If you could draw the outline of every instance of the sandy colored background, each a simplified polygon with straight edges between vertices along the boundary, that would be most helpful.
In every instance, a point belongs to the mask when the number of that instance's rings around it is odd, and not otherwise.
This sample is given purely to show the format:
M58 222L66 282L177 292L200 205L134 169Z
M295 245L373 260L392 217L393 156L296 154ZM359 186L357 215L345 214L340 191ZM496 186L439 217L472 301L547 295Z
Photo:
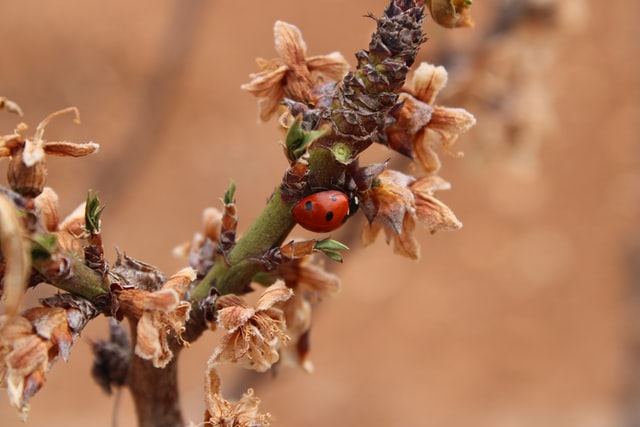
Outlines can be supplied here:
M553 125L530 154L535 161L521 164L487 142L487 121L459 141L464 159L445 158L441 174L453 184L453 190L439 194L465 224L461 231L430 236L421 232L422 260L417 263L394 256L383 240L364 250L359 243L356 220L333 236L352 246L343 265L332 268L343 280L343 293L316 309L313 332L314 375L283 368L276 377L251 375L231 368L225 378L225 393L230 397L253 386L278 426L601 427L640 425L640 314L639 165L640 113L637 2L619 1L586 3L589 17L573 31L559 31L547 40L552 50L540 90L550 96L544 108ZM236 182L241 231L257 215L287 165L279 146L281 136L273 123L258 125L255 99L238 88L255 69L255 56L273 57L272 25L277 18L300 26L312 55L339 50L354 64L354 52L366 46L375 24L363 14L380 14L387 1L193 1L4 1L0 2L0 94L19 102L32 129L48 113L73 104L81 109L82 126L72 126L70 118L60 118L47 127L47 138L99 142L100 153L84 160L64 159L51 161L49 183L58 193L63 214L85 199L87 188L98 190L106 207L103 228L110 261L115 259L114 245L170 274L185 263L171 256L171 249L199 228L201 210L218 202L232 177ZM43 390L34 398L27 426L110 426L114 399L104 395L90 378L91 356L85 338L106 337L106 321L93 322L74 347L69 363L56 363ZM465 55L478 49L492 25L494 2L478 0L475 5L476 29L450 33L426 23L429 38L418 59L436 62L446 52L464 68ZM182 357L182 396L186 418L198 422L202 413L202 379L205 363L217 341L210 335L195 343ZM0 395L0 424L4 427L21 425L4 395ZM132 406L125 392L119 411L120 426L133 425ZM0 134L9 133L18 122L15 116L1 113ZM373 162L393 155L381 148L370 155ZM46 293L38 289L30 301Z

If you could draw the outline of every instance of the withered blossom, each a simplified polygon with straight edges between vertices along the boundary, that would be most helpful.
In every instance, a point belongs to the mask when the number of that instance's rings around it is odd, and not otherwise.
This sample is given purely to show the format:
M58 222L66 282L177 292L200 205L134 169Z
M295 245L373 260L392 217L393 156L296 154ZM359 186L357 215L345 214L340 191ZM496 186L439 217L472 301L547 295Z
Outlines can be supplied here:
M248 389L237 402L230 402L223 398L221 392L221 382L216 370L211 366L206 375L205 390L205 400L206 408L203 426L226 427L260 427L270 425L271 417L270 413L262 414L258 412L258 406L261 400L254 396L253 388Z
M150 360L156 368L164 368L174 356L169 345L169 334L173 333L178 342L185 344L181 336L185 329L185 324L189 317L191 304L183 299L188 287L195 278L195 273L192 268L188 267L170 277L159 290L152 292L134 289L123 289L118 297L122 308L128 316L139 317L137 325L135 354L143 359Z
M258 58L257 63L261 71L250 75L251 81L240 87L259 98L259 119L266 122L277 110L284 98L309 104L314 104L314 94L317 87L325 83L325 79L336 81L342 79L349 69L349 64L339 52L333 52L327 55L306 57L307 46L302 37L300 30L295 26L282 21L276 21L274 27L275 47L279 57L269 60Z
M445 153L458 156L462 153L454 153L450 150L459 135L469 130L476 122L475 118L464 109L444 107L435 104L435 100L440 91L445 87L448 77L446 70L441 66L436 66L423 62L415 71L411 84L404 87L398 100L404 103L397 121L388 127L386 131L390 146L395 150L414 159L426 172L431 173L436 172L440 169L441 163L434 149L441 146Z
M370 224L364 228L362 238L364 244L373 243L381 229L385 231L387 244L393 239L394 247L394 252L412 259L418 259L420 255L420 247L414 235L415 226L418 222L432 232L440 230L454 230L463 226L451 210L434 196L434 191L449 189L449 184L441 178L436 176L428 176L418 179L400 172L387 169L378 176L376 185L363 195L362 209Z
M272 364L279 360L279 348L286 343L289 339L285 333L286 325L283 311L275 306L289 299L293 295L293 291L287 287L283 281L278 281L265 289L254 307L249 306L242 297L232 294L221 296L216 302L217 310L217 324L228 331L217 346L209 360L209 365L227 362L236 363L244 367L261 372L268 370Z
M277 271L289 288L294 290L293 297L279 304L284 314L287 327L287 334L291 340L290 344L280 349L281 359L283 363L300 367L310 374L313 370L313 365L309 357L310 346L309 341L309 335L311 324L312 304L320 301L327 296L333 296L339 292L341 285L339 277L325 270L323 262L312 262L313 256L306 256L278 266Z
M79 123L79 113L77 108L70 107L52 113L40 122L33 137L25 137L24 132L29 128L26 124L20 123L12 134L0 136L0 157L11 157L7 173L9 184L13 190L26 197L37 197L44 187L47 172L46 168L45 155L50 155L66 157L81 157L98 151L99 145L93 142L79 144L65 141L45 141L43 137L45 128L51 119L66 113L75 113L75 123Z
M20 416L25 419L29 408L28 401L44 384L46 380L45 376L55 360L59 357L66 361L69 355L74 336L73 332L70 328L68 315L66 309L55 307L36 307L28 310L21 316L0 315L0 386L7 388L10 404L18 409Z

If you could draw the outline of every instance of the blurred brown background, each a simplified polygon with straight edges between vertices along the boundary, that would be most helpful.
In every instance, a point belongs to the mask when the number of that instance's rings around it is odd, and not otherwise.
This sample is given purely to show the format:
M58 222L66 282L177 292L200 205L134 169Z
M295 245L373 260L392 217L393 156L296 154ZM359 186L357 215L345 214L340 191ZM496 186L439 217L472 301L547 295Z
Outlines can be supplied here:
M640 246L638 224L640 203L639 132L640 109L637 1L573 2L573 9L540 0L525 20L499 12L509 2L479 1L474 6L475 30L444 31L428 20L424 29L429 37L418 59L448 65L451 82L439 102L467 108L479 118L477 128L459 140L464 159L444 157L441 175L452 183L453 190L439 194L465 224L458 233L420 234L422 258L418 264L395 256L383 240L363 250L354 222L333 235L352 246L343 265L331 267L343 279L343 293L315 310L312 356L315 374L282 368L275 378L225 370L225 394L233 398L251 385L262 399L261 410L273 413L278 426L380 426L497 427L518 426L599 427L640 425ZM380 14L387 0L247 1L15 1L0 1L0 94L20 103L31 130L50 112L73 104L81 110L82 126L73 126L70 117L58 118L47 127L46 138L99 142L100 153L87 158L51 161L49 183L58 193L63 215L83 201L89 188L98 190L105 206L103 229L110 260L115 260L115 246L170 273L185 265L170 252L199 228L202 208L217 205L231 178L236 182L241 231L257 215L287 165L278 145L282 137L273 123L257 124L256 100L238 88L255 69L255 56L274 57L272 26L277 18L300 26L312 56L339 50L354 64L354 53L366 45L375 23L363 14ZM103 394L89 376L91 357L85 338L106 337L106 322L101 318L89 326L74 347L69 363L56 363L45 387L33 399L27 426L110 426L114 399ZM182 357L182 398L187 419L201 421L203 367L216 342L210 335L196 342ZM0 425L22 426L4 395L0 397ZM120 426L133 425L132 405L126 392L118 412ZM0 134L10 133L19 119L2 112ZM378 162L394 155L381 148L370 155ZM31 303L46 290L30 294Z

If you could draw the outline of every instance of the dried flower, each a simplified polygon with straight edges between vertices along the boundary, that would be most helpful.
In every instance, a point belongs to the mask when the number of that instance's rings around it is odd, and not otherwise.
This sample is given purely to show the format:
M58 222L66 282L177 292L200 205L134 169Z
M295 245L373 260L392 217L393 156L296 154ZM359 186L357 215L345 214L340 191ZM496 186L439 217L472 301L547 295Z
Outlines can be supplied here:
M275 307L276 304L284 302L292 296L293 291L286 287L284 281L279 281L265 289L254 307L250 307L243 298L232 294L221 296L215 303L218 308L217 324L228 331L214 351L209 361L210 365L226 362L237 363L247 368L262 372L268 370L279 358L278 349L290 339L285 335L285 322L284 315L281 309Z
M437 172L440 167L440 160L434 150L435 146L441 146L447 154L461 155L461 153L452 153L451 148L457 139L459 135L469 130L476 122L474 117L464 109L443 107L434 104L436 96L446 85L448 76L443 66L435 66L424 62L415 71L411 86L406 86L399 98L404 104L397 122L389 126L386 131L390 146L395 150L416 160L427 173Z
M13 134L0 136L0 157L11 157L8 172L8 178L11 188L23 196L36 197L43 189L46 177L46 170L45 155L80 157L90 154L98 150L98 144L91 142L80 144L63 141L45 141L43 137L45 128L51 119L60 115L71 112L75 114L75 122L79 124L79 113L76 107L70 107L52 113L40 122L33 137L27 139L23 134L28 128L26 124L20 122Z
M369 221L369 226L363 230L363 243L368 244L374 241L381 229L385 231L387 243L393 239L394 245L394 252L412 259L419 259L419 245L414 235L416 222L420 223L432 232L440 230L452 230L460 228L462 225L449 208L433 196L434 191L448 189L450 185L438 176L429 176L418 179L400 172L391 170L386 170L377 177L377 184L364 194L362 208Z
M165 282L160 290L153 292L135 289L123 289L118 297L123 311L127 315L134 318L138 318L136 334L136 344L135 351L136 355L144 359L152 361L154 367L161 368L165 367L173 357L173 353L170 348L168 338L169 333L173 333L178 342L185 344L181 336L185 329L185 324L189 317L191 306L189 302L182 300L188 287L195 278L195 273L192 268L188 267L173 275Z
M296 26L277 20L274 26L275 44L279 57L271 60L258 59L257 64L262 71L250 75L251 82L240 86L259 98L259 116L261 121L266 121L274 114L284 97L309 104L314 102L314 88L322 84L325 78L337 81L343 78L350 66L340 53L334 52L327 55L306 57L307 48L300 31Z
M250 389L236 402L230 402L223 398L221 394L221 381L214 367L210 367L206 374L205 393L205 397L206 409L204 419L204 426L225 427L260 427L270 425L271 416L269 413L265 414L260 414L257 409L261 399L254 396L252 388Z
M46 375L55 360L59 357L66 361L75 335L69 325L69 317L66 309L55 307L36 307L26 311L22 316L0 315L0 386L7 388L11 405L17 408L22 418L25 419L29 408L28 401L44 384Z

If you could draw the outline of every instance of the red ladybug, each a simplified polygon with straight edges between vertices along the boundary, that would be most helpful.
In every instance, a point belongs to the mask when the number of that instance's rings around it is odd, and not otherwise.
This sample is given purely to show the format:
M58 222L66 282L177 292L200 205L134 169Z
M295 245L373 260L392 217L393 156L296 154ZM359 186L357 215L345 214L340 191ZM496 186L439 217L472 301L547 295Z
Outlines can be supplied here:
M328 190L312 194L304 198L293 207L292 214L296 222L306 229L315 232L330 232L340 227L350 214L350 198L344 193L334 190Z

